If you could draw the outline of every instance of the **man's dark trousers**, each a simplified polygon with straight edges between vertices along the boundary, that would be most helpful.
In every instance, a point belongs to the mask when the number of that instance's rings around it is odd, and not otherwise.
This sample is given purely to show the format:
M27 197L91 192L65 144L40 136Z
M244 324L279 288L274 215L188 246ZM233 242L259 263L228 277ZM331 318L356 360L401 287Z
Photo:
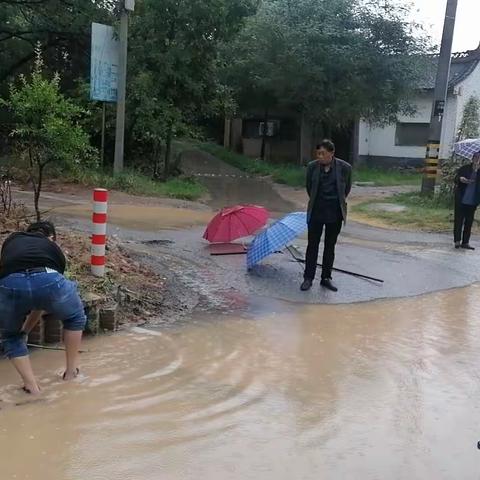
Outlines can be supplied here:
M338 221L330 223L323 223L312 218L309 224L308 235L308 245L306 255L306 265L304 278L313 281L315 277L317 266L319 250L319 246L324 228L325 230L325 236L323 257L322 266L322 280L332 278L332 271L335 258L335 251L336 243L342 227L343 219L340 217Z
M472 227L474 220L474 218L477 207L473 205L455 204L454 236L454 242L461 242L465 245L468 245L470 240ZM463 231L463 237L462 234L462 229Z

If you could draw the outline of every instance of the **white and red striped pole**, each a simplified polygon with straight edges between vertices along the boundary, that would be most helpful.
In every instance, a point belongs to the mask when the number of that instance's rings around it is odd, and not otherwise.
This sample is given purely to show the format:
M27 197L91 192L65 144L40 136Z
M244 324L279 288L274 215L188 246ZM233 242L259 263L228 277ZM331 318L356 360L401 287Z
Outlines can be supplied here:
M107 213L108 190L98 188L94 190L93 197L94 202L92 222L93 221L92 245L91 252L91 270L93 275L99 277L103 277L105 273L105 259L106 237Z

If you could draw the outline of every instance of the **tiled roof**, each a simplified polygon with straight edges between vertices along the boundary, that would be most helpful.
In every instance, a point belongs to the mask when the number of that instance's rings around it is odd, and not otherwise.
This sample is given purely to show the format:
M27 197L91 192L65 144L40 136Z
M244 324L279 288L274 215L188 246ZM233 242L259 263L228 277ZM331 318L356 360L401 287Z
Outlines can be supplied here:
M480 62L480 44L479 47L475 50L453 54L450 72L449 83L449 89L451 89L466 79L473 72ZM425 59L425 69L423 77L419 83L418 88L427 90L434 89L435 85L438 62L438 56L433 56Z

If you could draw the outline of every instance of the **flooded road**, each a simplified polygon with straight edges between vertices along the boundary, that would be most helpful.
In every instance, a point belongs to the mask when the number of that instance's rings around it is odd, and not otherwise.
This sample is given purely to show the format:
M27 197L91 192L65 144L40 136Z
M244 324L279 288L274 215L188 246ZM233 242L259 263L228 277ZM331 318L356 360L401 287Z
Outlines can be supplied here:
M34 363L44 389L44 400L32 403L16 389L14 374L7 362L0 362L0 447L2 480L13 479L99 480L119 478L127 480L186 479L230 480L399 479L471 480L480 478L480 453L475 446L480 437L480 375L479 371L480 287L472 287L410 299L337 306L320 305L302 306L253 298L248 311L242 315L206 315L161 331L139 329L88 341L82 358L83 376L77 384L65 385L57 379L62 360L61 352L35 352Z
M183 229L195 226L206 226L214 214L210 210L202 211L188 209L157 206L131 205L110 205L108 214L110 223L135 230L156 231L167 229ZM90 205L75 205L73 206L64 206L55 208L55 214L61 217L83 219L90 219L92 214Z
M257 177L249 177L245 173L207 153L196 150L184 152L182 159L182 167L185 172L193 176L207 188L210 197L208 203L213 209L217 210L227 206L253 203L264 206L271 212L276 214L289 212L298 210L293 203L281 196L269 182Z

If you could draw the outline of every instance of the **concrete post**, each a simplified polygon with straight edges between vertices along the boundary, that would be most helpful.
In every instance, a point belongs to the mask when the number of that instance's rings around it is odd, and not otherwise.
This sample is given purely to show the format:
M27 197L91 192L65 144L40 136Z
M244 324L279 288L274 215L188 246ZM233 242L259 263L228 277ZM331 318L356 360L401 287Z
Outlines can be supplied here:
M442 126L446 108L451 60L452 48L458 0L447 0L447 5L440 53L438 61L438 66L431 119L430 125L429 138L427 146L424 173L421 192L424 194L430 195L434 193L439 161L441 142Z

